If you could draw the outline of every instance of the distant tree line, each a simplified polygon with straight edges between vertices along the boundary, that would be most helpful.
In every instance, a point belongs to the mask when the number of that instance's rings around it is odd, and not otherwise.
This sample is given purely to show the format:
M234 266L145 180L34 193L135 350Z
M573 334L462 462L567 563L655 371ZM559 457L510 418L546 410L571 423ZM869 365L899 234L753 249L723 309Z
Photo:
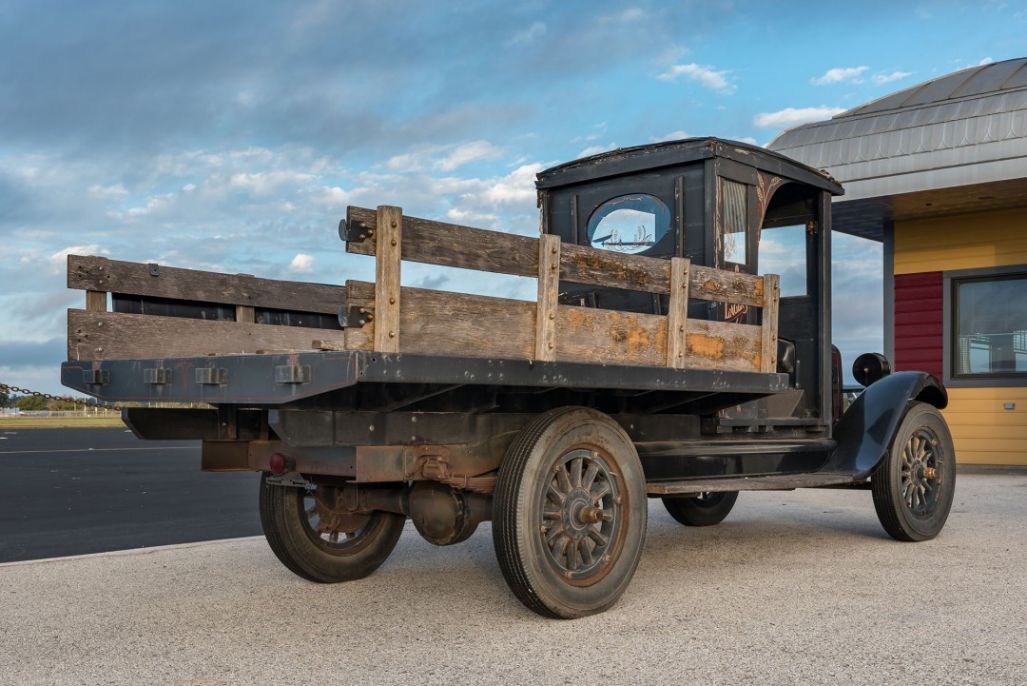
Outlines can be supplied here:
M81 405L69 399L47 399L39 396L19 395L13 395L5 391L0 391L0 407L7 408L16 408L22 411L67 411L79 409ZM90 405L96 404L94 400Z

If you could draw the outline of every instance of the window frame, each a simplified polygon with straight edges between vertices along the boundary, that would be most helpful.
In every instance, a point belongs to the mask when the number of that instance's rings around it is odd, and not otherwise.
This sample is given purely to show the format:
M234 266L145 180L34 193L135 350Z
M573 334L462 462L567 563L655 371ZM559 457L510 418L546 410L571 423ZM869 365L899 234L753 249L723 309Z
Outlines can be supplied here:
M584 232L584 245L597 249L629 255L638 255L651 256L671 236L676 243L674 212L656 193L644 192L621 193L615 196L610 197L598 204L585 220L583 228ZM654 241L652 246L636 252L618 251L607 248L599 248L593 245L593 235L605 218L618 211L625 209L644 212L630 207L619 207L612 209L598 219L593 227L592 222L609 204L629 198L648 199L654 201L658 207L658 212L654 213ZM663 233L657 237L660 227L661 214L665 215L666 225L663 229Z
M1027 372L977 373L969 373L955 374L958 333L956 329L958 322L958 308L957 288L961 283L1005 280L1011 277L1022 277L1027 279L1027 264L996 267L947 271L943 272L943 382L946 386L957 387L1027 387Z

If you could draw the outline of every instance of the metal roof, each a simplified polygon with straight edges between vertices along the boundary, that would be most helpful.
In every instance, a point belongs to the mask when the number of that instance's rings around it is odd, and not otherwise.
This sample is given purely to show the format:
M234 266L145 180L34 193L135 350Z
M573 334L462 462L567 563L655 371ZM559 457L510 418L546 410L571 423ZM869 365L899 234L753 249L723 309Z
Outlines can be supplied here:
M916 216L943 213L945 194L940 190L973 187L973 193L961 193L957 204L961 211L1027 203L1023 185L1000 197L990 192L990 185L1022 179L1027 183L1027 58L1018 58L957 71L897 92L839 114L830 120L803 125L782 133L768 147L811 166L826 170L844 185L847 195L835 204L834 226L842 231L880 240L885 220L897 218L895 207L904 207L906 213L921 210Z

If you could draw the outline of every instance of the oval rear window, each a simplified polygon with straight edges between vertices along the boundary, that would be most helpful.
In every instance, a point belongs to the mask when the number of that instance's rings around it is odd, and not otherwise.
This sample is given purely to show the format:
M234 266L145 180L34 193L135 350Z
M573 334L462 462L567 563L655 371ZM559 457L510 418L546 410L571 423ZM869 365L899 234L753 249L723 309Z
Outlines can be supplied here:
M616 197L605 202L594 211L588 221L587 234L590 245L597 248L632 254L645 252L653 248L668 232L670 224L670 214L666 205L657 197L646 194L630 194Z

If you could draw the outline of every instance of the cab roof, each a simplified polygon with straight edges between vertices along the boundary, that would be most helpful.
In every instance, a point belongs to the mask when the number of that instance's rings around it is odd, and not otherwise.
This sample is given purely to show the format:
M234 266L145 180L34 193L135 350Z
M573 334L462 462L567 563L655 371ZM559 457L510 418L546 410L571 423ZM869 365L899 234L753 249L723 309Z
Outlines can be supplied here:
M713 158L725 158L839 195L844 193L843 187L825 171L812 168L771 150L742 142L708 137L675 140L612 150L548 168L537 174L536 187L540 190L585 182L597 179L672 166Z

